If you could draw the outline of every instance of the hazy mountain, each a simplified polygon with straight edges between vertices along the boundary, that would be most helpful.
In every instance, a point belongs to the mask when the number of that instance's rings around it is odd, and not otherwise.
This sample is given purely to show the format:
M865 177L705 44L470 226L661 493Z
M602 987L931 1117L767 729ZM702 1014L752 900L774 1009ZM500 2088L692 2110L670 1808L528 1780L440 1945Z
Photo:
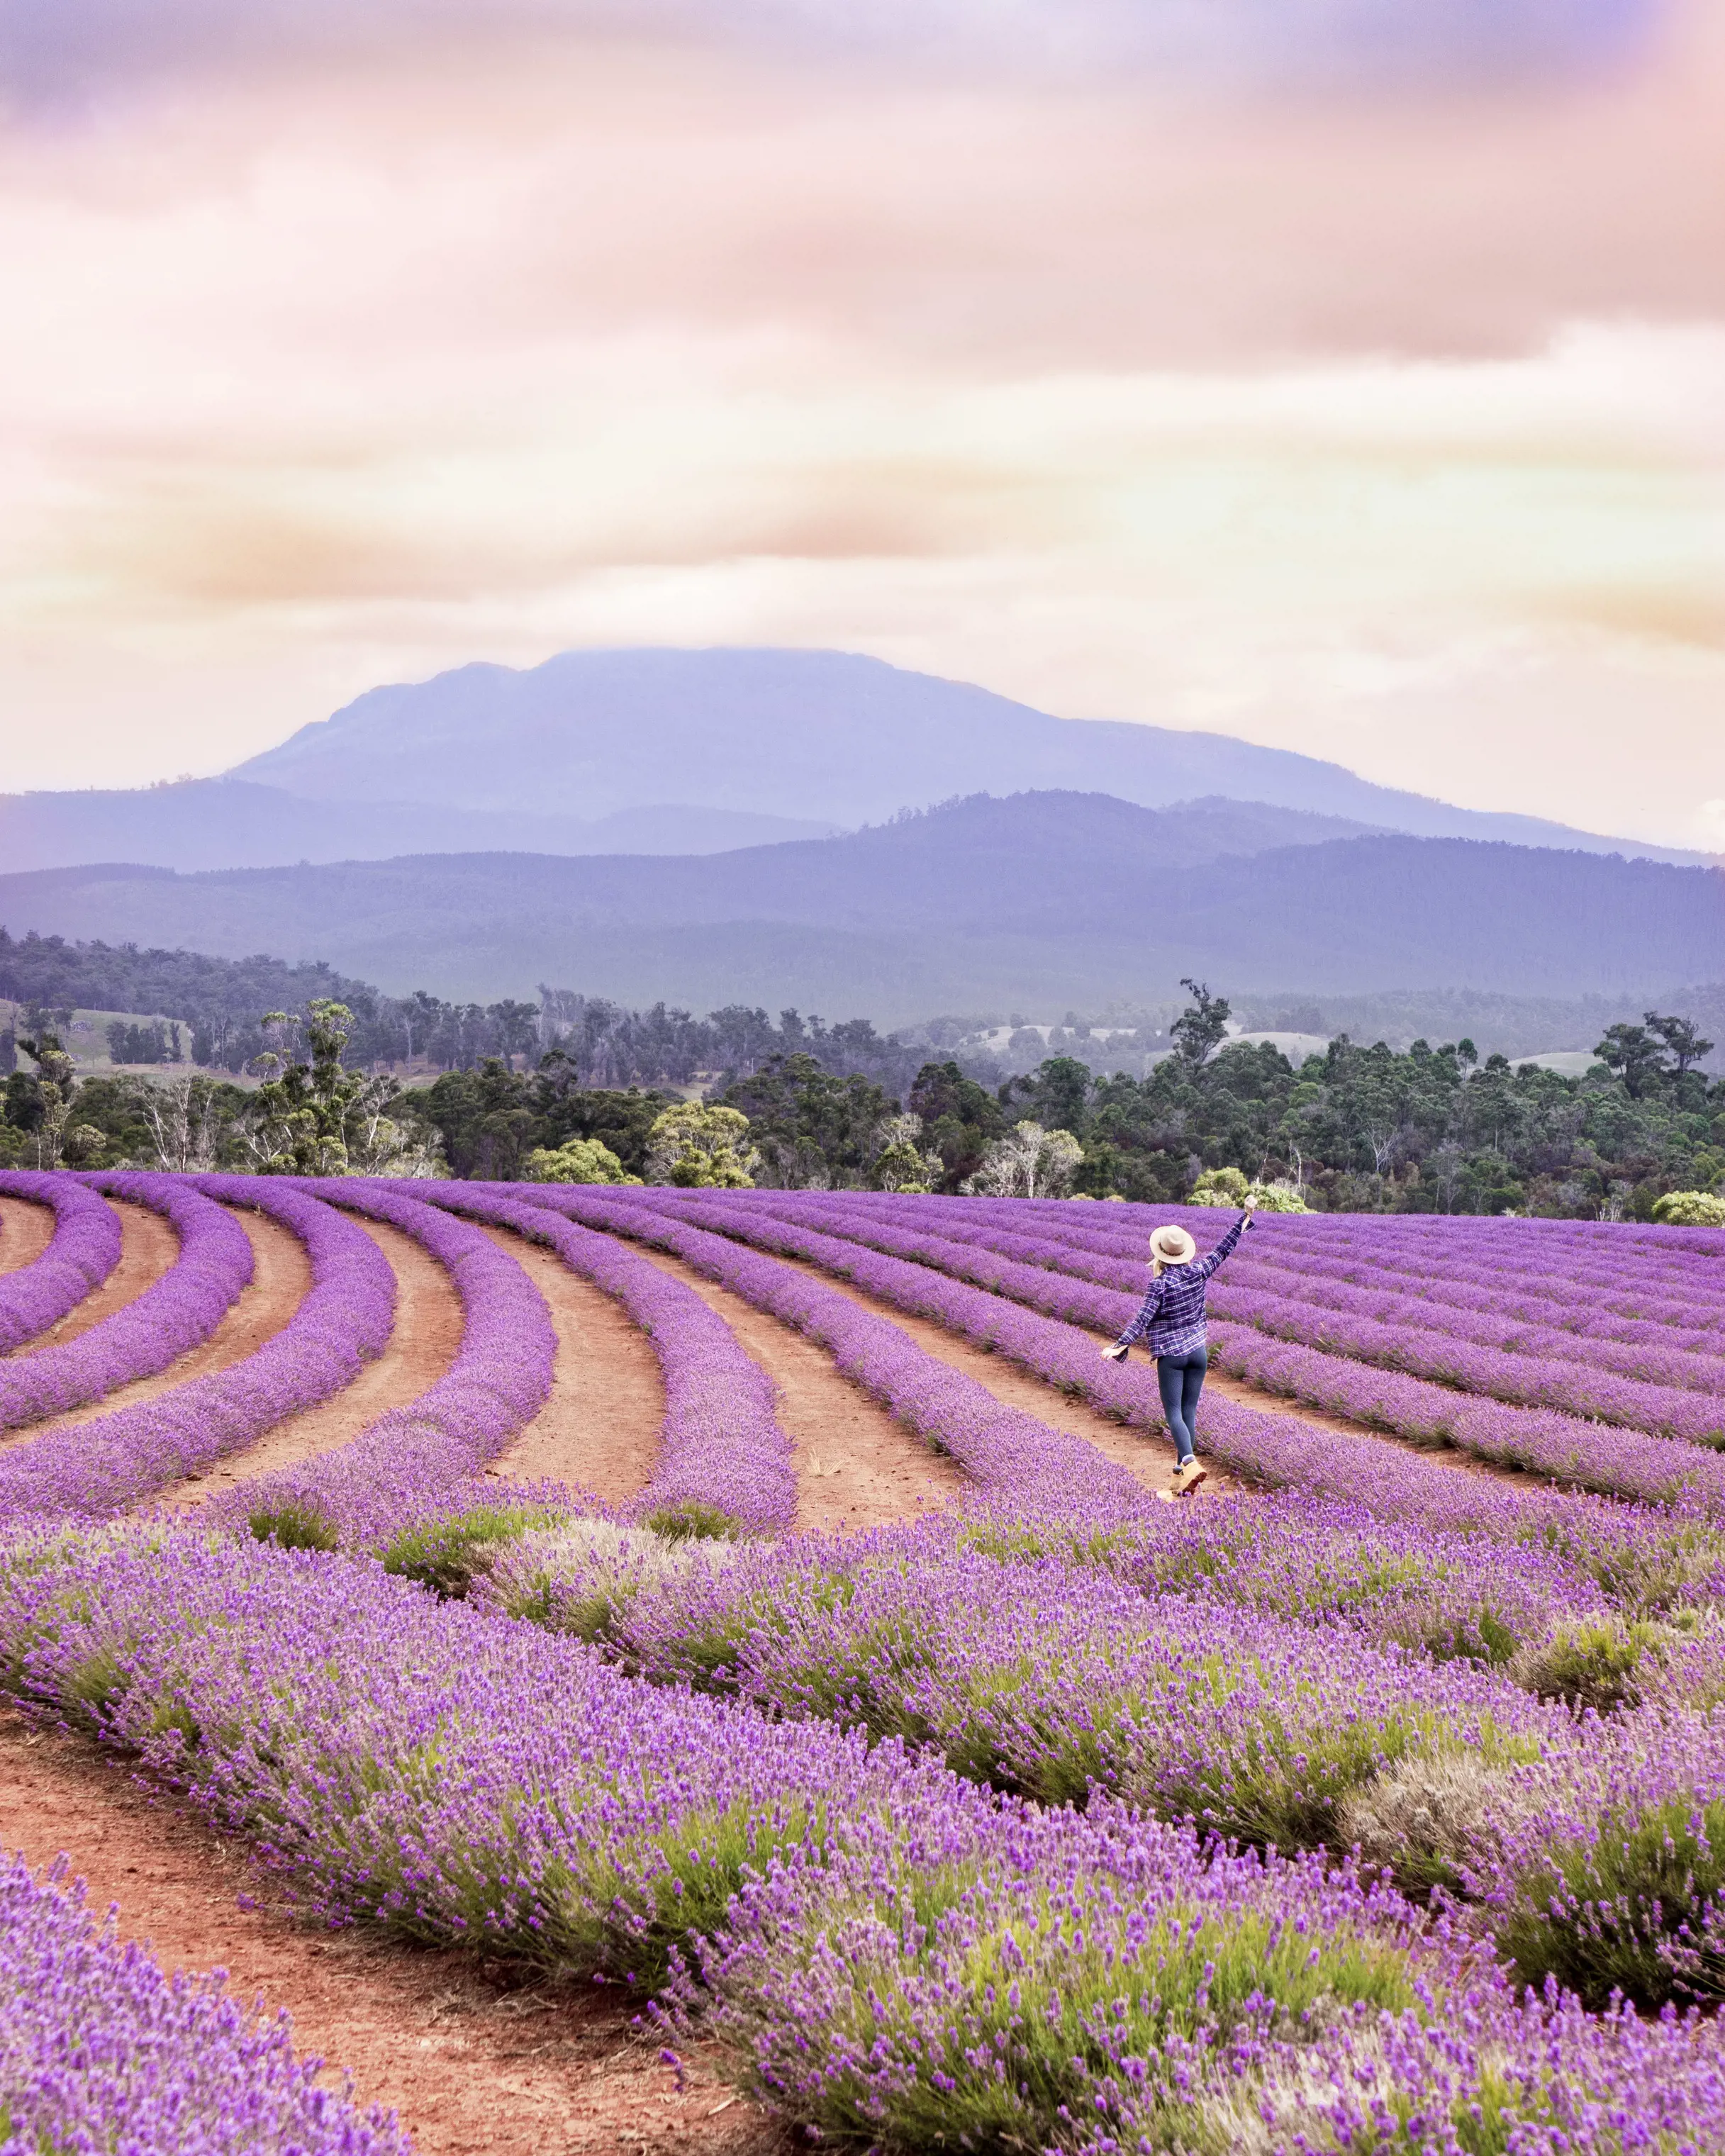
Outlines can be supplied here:
M991 1006L1091 1009L1175 995L1181 974L1202 973L1230 993L1360 993L1394 988L1454 988L1553 997L1640 992L1654 982L1719 978L1725 957L1725 872L1498 844L1374 834L1288 845L1286 814L1223 803L1164 814L1097 795L1040 792L1001 801L979 798L846 836L688 859L471 855L191 875L117 867L0 875L0 918L10 929L326 961L387 987L489 999L551 982L639 1004L661 997L703 1010L732 1000L869 1014L882 1024Z
M853 826L959 795L1056 788L1100 791L1151 808L1211 794L1297 808L1422 835L1469 836L1692 861L1701 857L1579 833L1537 819L1470 811L1365 782L1338 765L1220 736L1122 722L1060 719L977 687L837 652L724 649L583 651L564 654L529 670L472 664L420 684L381 686L239 767L234 775L327 802L403 802L591 819L664 799Z
M412 851L520 851L562 854L697 854L830 834L832 822L683 803L649 803L589 820L563 815L371 799L317 798L239 779L190 780L139 789L43 792L0 797L0 863L13 871L116 860L191 870L384 858Z

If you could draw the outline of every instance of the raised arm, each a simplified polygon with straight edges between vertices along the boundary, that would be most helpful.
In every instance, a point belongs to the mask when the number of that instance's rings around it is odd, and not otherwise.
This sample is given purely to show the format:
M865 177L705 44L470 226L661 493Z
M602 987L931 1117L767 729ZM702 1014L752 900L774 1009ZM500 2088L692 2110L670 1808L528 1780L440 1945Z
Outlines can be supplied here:
M1207 1280L1223 1263L1234 1250L1251 1219L1251 1213L1245 1211L1212 1251L1194 1268L1200 1280Z

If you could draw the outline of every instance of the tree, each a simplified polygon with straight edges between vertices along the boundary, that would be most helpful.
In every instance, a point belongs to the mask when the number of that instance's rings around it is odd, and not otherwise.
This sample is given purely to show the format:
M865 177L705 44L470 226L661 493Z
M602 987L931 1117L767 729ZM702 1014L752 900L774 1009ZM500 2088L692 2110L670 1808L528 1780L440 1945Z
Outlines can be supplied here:
M1651 1211L1654 1221L1668 1224L1725 1228L1725 1198L1702 1191L1679 1191L1668 1193L1657 1199Z
M880 1086L859 1075L840 1078L827 1071L813 1055L801 1052L772 1057L760 1071L727 1087L719 1101L745 1116L762 1160L757 1179L783 1188L855 1187L867 1180L881 1123L896 1107Z
M416 1142L387 1111L400 1091L389 1077L367 1077L345 1069L341 1057L354 1026L353 1013L343 1004L321 998L309 1004L305 1027L311 1060L298 1061L290 1052L293 1022L283 1011L267 1013L262 1024L271 1043L253 1065L263 1079L248 1106L243 1132L258 1173L316 1176L433 1173L441 1167L422 1142Z
M557 1149L536 1148L528 1154L521 1169L525 1179L540 1183L639 1185L643 1178L628 1173L614 1152L595 1139L571 1138Z
M1204 1172L1198 1177L1191 1194L1191 1201L1194 1205L1240 1209L1246 1204L1249 1183L1244 1171L1232 1166Z
M1604 1065L1620 1078L1631 1100L1652 1098L1658 1091L1666 1068L1666 1045L1645 1026L1620 1021L1609 1027L1594 1052Z
M1680 1078L1712 1052L1715 1043L1701 1038L1698 1027L1688 1019L1670 1015L1661 1016L1650 1010L1643 1014L1645 1026L1673 1058L1675 1074Z
M685 1188L753 1188L753 1170L760 1165L760 1156L748 1142L749 1120L732 1107L690 1101L663 1111L651 1126L647 1153L647 1181Z
M207 1172L215 1166L217 1142L217 1088L213 1081L203 1076L186 1076L162 1086L148 1081L135 1081L131 1096L150 1132L160 1170L174 1173Z
M1060 1130L1048 1131L1028 1119L1017 1124L1008 1137L991 1143L979 1168L963 1186L967 1194L1032 1198L1062 1197L1070 1188L1075 1173L1083 1158L1083 1147L1071 1133Z
M941 1188L953 1193L980 1167L989 1143L1004 1134L1008 1126L999 1102L986 1088L965 1075L956 1061L923 1064L911 1087L906 1106L922 1119L923 1141L942 1160Z
M35 1147L38 1168L51 1170L59 1168L69 1154L85 1158L101 1149L102 1134L89 1127L72 1125L73 1109L80 1082L74 1061L55 1033L40 1029L33 1038L19 1038L16 1046L37 1064L35 1091L39 1110L35 1127Z
M876 1134L880 1149L873 1165L870 1181L880 1190L904 1194L926 1194L934 1189L943 1170L940 1155L922 1148L922 1125L919 1116L908 1112L886 1119Z
M1089 1122L1089 1101L1094 1080L1089 1066L1072 1056L1045 1058L1035 1072L1009 1080L999 1092L1002 1106L1009 1107L1015 1100L1024 1101L1031 1120L1083 1137Z
M1174 1022L1170 1033L1178 1057L1194 1071L1199 1070L1226 1038L1232 1007L1225 998L1210 994L1207 985L1184 977L1180 983L1192 999L1189 1007Z

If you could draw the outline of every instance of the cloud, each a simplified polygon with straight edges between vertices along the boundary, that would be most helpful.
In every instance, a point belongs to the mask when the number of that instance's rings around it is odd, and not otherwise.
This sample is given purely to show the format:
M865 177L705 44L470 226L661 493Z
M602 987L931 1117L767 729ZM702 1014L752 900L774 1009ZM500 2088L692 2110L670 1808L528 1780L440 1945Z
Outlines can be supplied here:
M54 7L16 7L0 13L0 83L26 100L54 100L187 68L239 67L398 49L426 41L616 38L672 39L971 73L1024 67L1079 74L1123 66L1177 80L1262 85L1414 82L1445 84L1558 74L1622 58L1658 24L1661 0L60 0Z

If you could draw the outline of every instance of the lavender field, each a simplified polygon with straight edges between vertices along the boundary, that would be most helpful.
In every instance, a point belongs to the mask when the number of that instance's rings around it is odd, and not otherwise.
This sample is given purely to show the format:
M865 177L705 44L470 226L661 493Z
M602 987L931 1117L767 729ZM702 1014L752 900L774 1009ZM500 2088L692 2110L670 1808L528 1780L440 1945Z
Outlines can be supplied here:
M1101 1358L1142 1296L1149 1229L1176 1217L1207 1250L1232 1216L1115 1204L655 1188L27 1174L0 1176L0 1201L53 1210L42 1255L0 1272L0 1670L46 1746L106 1747L273 1866L319 1925L455 1953L524 1984L611 1986L673 2059L706 2046L775 2135L864 2150L1425 2152L1487 2156L1725 2148L1725 1232L1472 1218L1280 1215L1260 1220L1210 1286L1212 1371L1198 1425L1211 1484L1174 1503L1153 1364ZM23 1864L0 1892L0 2144L7 2148L396 2149L411 2140L368 2088L318 2085L280 2026L157 1968ZM773 1338L947 1480L865 1519L836 1510ZM652 1376L655 1428L631 1471L545 1435L619 1351L596 1312L619 1314ZM79 1330L141 1209L171 1223L178 1256L134 1299ZM411 1345L423 1275L455 1313L448 1356L370 1413L342 1409ZM241 1343L257 1251L285 1246L301 1270L285 1322Z

